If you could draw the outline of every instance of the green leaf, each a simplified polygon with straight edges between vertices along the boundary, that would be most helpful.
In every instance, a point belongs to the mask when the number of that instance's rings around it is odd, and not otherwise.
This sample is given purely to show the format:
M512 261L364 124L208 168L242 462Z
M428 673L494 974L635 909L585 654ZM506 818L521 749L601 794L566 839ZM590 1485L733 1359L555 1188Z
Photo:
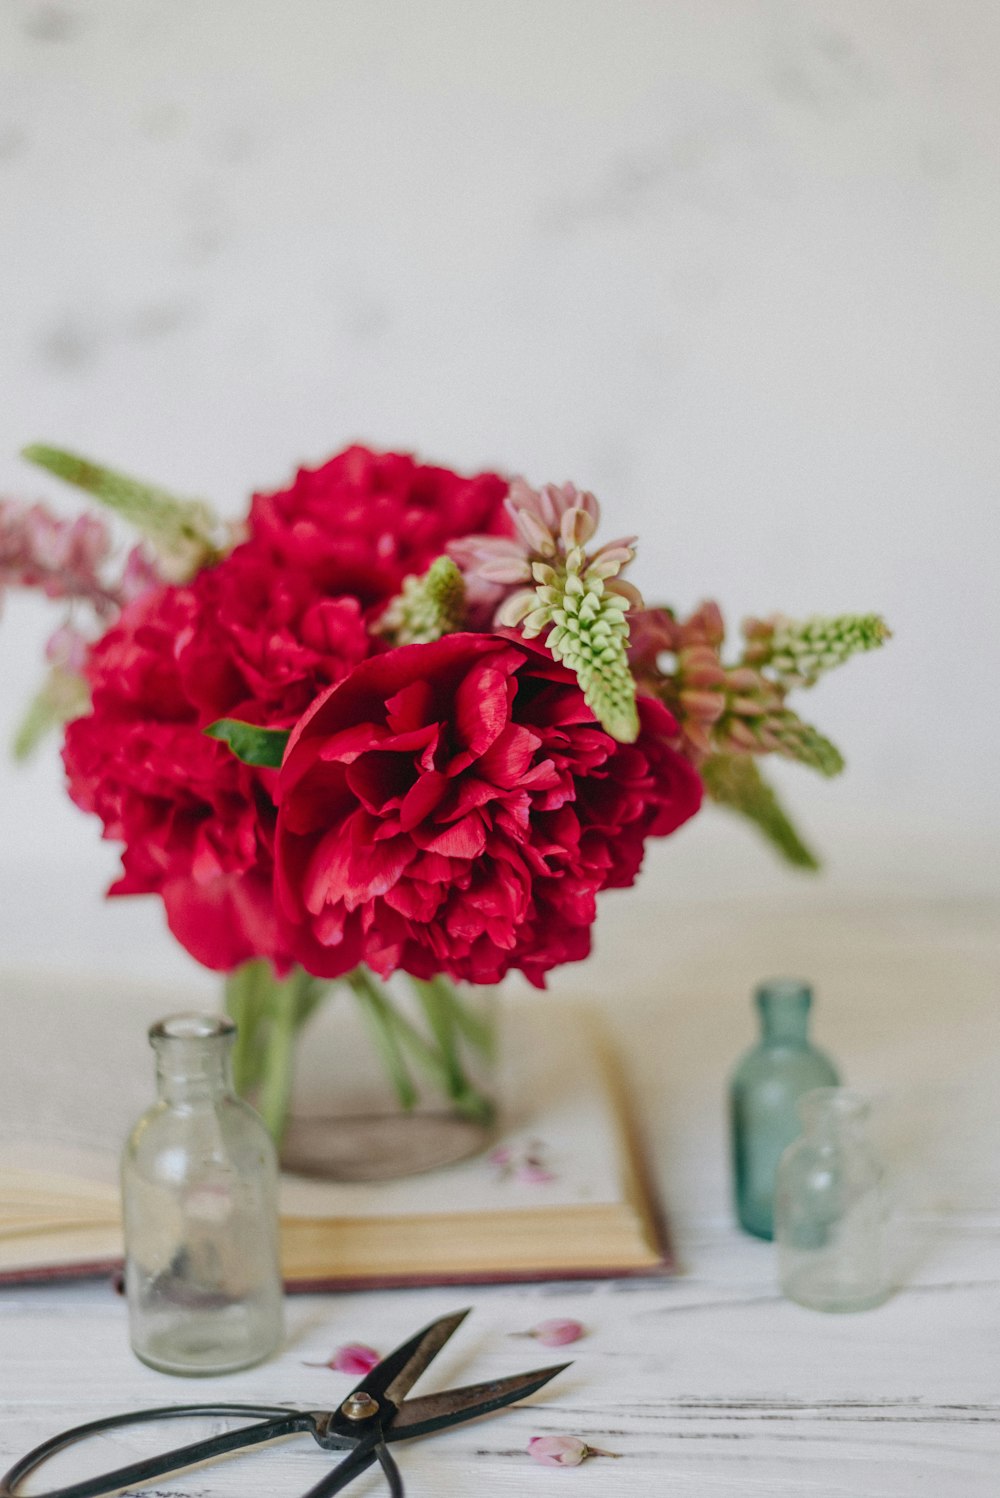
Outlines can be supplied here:
M709 757L702 765L700 771L707 793L713 801L749 819L780 854L793 866L812 871L820 868L819 860L801 838L781 804L774 790L762 775L754 759L748 755L717 754Z
M256 767L275 768L280 767L290 735L290 730L269 729L232 719L219 719L203 730L206 735L226 743L234 755L243 762Z

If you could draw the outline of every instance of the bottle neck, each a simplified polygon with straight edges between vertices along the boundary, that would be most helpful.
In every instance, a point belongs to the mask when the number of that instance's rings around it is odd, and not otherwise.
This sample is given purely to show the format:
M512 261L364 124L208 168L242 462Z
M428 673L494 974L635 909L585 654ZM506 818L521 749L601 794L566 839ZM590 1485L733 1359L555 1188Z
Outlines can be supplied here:
M173 1016L154 1026L149 1033L156 1058L156 1080L159 1099L173 1106L210 1106L232 1092L231 1049L236 1029L228 1019L210 1015L186 1014Z
M790 981L780 981L760 986L755 996L761 1019L763 1044L777 1044L805 1048L808 1044L809 1013L812 1001L811 989L806 984Z

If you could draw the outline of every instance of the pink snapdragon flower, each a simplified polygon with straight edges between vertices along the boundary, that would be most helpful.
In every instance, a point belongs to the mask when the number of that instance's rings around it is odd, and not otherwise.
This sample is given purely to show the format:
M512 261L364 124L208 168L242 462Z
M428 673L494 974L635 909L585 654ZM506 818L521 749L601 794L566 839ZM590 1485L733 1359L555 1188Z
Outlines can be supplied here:
M126 558L125 565L116 591L123 606L158 586L163 580L153 555L143 543L139 543L131 548Z
M85 513L72 520L64 520L39 503L27 505L8 499L0 499L0 590L11 587L36 588L52 598L82 599L90 603L100 618L110 618L118 611L119 601L114 590L105 583L101 570L111 551L110 531L101 518Z
M86 512L69 521L55 514L41 503L27 504L0 497L0 597L6 588L35 589L54 599L83 602L91 608L102 626L114 619L123 606L162 581L149 551L140 544L130 550L119 579L107 575L112 553L111 531L102 518Z
M448 552L464 575L468 602L474 607L492 610L495 624L513 626L535 602L534 590L540 579L577 549L585 547L594 535L600 521L600 508L596 496L569 483L533 489L521 478L513 479L504 504L514 527L514 536L473 534L449 543ZM633 606L642 606L639 591L617 575L634 557L635 537L626 537L607 543L587 558L590 569L599 572L608 590L622 594Z

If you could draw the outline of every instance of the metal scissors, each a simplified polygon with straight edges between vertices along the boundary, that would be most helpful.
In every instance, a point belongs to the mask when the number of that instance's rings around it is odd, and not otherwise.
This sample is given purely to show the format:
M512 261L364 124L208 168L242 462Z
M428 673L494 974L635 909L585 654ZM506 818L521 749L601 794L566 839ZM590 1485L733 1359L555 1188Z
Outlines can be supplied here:
M221 1433L46 1493L33 1493L30 1498L92 1498L139 1486L202 1461L299 1432L311 1434L323 1451L346 1451L348 1455L309 1489L303 1498L330 1498L378 1460L387 1479L392 1498L403 1498L404 1490L399 1470L389 1448L390 1443L438 1431L493 1411L537 1391L567 1367L568 1363L407 1400L409 1390L470 1312L465 1310L436 1320L379 1362L335 1410L310 1411L250 1404L199 1404L163 1407L109 1417L84 1424L50 1438L20 1459L0 1480L0 1498L15 1498L20 1482L57 1452L102 1432L141 1422L193 1416L255 1418L255 1423Z

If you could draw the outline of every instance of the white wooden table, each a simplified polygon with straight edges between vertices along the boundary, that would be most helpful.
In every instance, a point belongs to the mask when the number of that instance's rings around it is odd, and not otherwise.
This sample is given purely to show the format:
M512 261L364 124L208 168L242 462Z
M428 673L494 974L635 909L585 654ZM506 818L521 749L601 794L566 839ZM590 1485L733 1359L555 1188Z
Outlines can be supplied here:
M207 1398L328 1405L351 1384L343 1375L302 1366L350 1339L384 1349L431 1317L472 1300L476 1312L427 1377L444 1385L523 1368L541 1348L506 1336L550 1315L575 1315L590 1328L569 1372L525 1406L400 1450L408 1494L643 1494L698 1498L714 1493L879 1498L994 1498L1000 1484L1000 1128L995 910L972 903L918 902L828 908L808 894L768 910L762 904L674 906L663 956L650 952L651 907L640 899L620 902L600 957L561 986L600 995L617 1020L656 1174L669 1211L683 1274L669 1282L379 1293L290 1299L287 1346L278 1359L240 1375L200 1383L169 1379L138 1364L127 1349L124 1305L104 1283L23 1289L0 1293L0 1466L60 1427L125 1408ZM817 984L816 1032L853 1083L884 1095L882 1139L897 1188L901 1287L882 1308L857 1316L825 1317L783 1301L776 1290L772 1248L738 1234L730 1218L723 1099L724 1080L753 1027L746 992L755 979L776 971L807 973ZM157 1494L301 1494L319 1477L327 1457L298 1440L160 1483ZM621 1455L570 1471L543 1470L524 1455L531 1435L569 1431ZM351 1489L361 1497L382 1491L374 1472ZM52 1464L52 1481L84 1475L80 1466Z

